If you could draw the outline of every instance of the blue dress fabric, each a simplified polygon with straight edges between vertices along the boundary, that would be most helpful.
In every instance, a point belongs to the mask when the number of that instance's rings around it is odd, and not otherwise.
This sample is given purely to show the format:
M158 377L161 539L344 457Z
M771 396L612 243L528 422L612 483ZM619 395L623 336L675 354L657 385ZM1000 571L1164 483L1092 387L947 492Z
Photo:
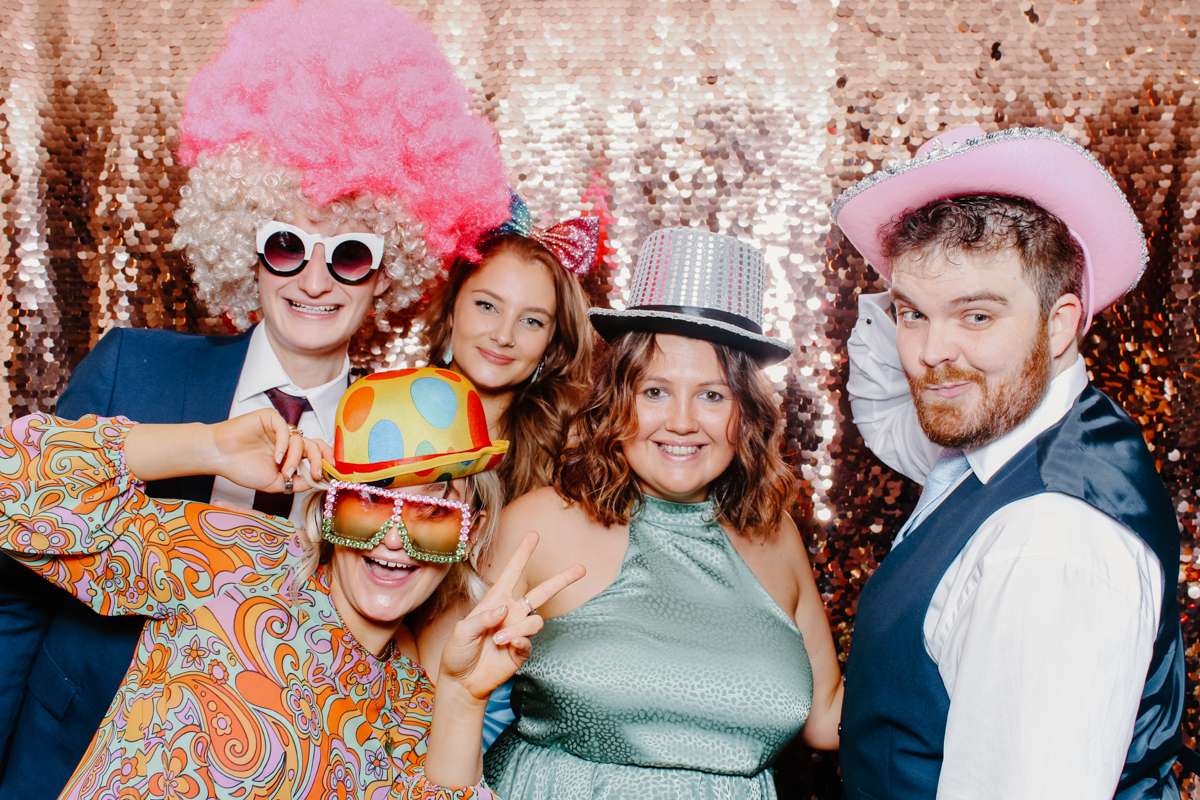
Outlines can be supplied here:
M517 675L512 695L516 720L485 756L485 776L494 790L507 800L594 798L775 798L770 762L804 725L812 701L812 673L801 633L742 560L716 519L712 503L678 504L647 497L631 521L628 548L616 579L609 587L573 611L548 621L535 639L533 654Z

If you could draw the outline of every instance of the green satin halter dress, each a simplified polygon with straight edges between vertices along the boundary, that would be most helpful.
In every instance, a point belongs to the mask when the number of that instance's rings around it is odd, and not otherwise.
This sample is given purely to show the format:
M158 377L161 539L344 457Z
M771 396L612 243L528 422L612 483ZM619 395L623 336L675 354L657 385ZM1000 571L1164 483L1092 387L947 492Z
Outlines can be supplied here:
M746 566L715 517L711 503L679 504L648 498L631 521L628 548L616 579L608 588L570 613L548 621L534 640L533 654L518 674L512 693L516 721L485 754L485 774L490 786L505 800L575 800L579 798L710 798L776 798L769 762L801 729L812 703L812 673L801 633Z

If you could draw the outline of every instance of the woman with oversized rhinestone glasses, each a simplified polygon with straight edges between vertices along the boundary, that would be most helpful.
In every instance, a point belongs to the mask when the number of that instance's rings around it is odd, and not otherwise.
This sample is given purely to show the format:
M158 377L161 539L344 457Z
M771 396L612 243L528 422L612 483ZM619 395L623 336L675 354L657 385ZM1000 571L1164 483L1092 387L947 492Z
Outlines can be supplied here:
M329 791L355 796L491 798L481 779L481 730L488 694L522 665L541 622L534 609L583 573L574 567L514 600L511 591L537 541L532 534L471 615L459 623L442 651L437 692L418 661L416 641L404 618L454 577L459 592L472 579L466 555L485 540L499 507L495 468L508 444L489 440L475 388L461 376L441 370L406 370L369 376L348 389L339 408L334 448L304 438L271 410L212 425L134 425L123 419L86 417L75 423L35 413L0 430L0 549L103 614L142 614L150 619L122 688L62 797L91 797L132 787L140 793L242 797L250 786L265 796L311 797ZM301 491L321 483L321 468L332 481L311 499L315 537L283 520L194 502L149 500L142 481L199 473L221 475L254 489Z

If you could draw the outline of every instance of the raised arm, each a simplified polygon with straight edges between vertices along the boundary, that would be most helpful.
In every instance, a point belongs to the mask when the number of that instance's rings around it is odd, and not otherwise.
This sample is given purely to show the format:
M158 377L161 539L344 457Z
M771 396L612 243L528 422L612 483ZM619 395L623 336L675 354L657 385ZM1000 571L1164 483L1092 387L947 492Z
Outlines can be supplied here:
M859 295L859 317L847 343L850 363L850 371L847 385L854 421L866 444L877 457L891 468L922 484L940 455L942 448L927 439L919 424L907 381L897 353L895 323L889 315L890 294L884 293Z
M201 471L213 465L213 442L228 463L221 470L240 474L262 469L262 461L269 463L282 483L272 440L259 458L231 457L231 442L245 440L245 431L263 425L258 419L212 426L145 426L141 431L120 419L85 417L76 423L45 415L30 415L0 429L0 548L34 571L68 591L100 613L162 616L196 608L232 582L282 580L288 571L287 551L293 532L290 524L230 512L197 503L155 501L144 496L139 478L183 474L186 463ZM306 442L296 438L281 466L295 468ZM196 435L196 429L227 427L209 439ZM296 477L297 489L307 485Z
M467 618L458 623L443 651L423 771L400 780L392 789L392 798L429 798L463 800L474 797L494 797L482 783L482 733L485 709L491 692L514 675L531 653L530 638L540 630L544 620L533 611L553 598L557 593L585 575L583 566L574 565L523 594L517 590L525 567L538 542L537 533L526 534L488 593Z

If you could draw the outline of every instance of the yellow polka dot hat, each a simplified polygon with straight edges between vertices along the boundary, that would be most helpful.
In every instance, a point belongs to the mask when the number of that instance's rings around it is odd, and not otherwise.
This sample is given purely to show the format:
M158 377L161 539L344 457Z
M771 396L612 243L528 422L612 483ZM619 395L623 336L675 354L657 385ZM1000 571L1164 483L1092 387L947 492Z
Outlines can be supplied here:
M490 441L482 404L474 385L462 375L444 369L420 368L374 373L355 382L344 394L337 409L333 463L323 462L326 475L343 481L366 483L392 478L391 487L411 486L453 479L495 468L508 448L508 441Z

